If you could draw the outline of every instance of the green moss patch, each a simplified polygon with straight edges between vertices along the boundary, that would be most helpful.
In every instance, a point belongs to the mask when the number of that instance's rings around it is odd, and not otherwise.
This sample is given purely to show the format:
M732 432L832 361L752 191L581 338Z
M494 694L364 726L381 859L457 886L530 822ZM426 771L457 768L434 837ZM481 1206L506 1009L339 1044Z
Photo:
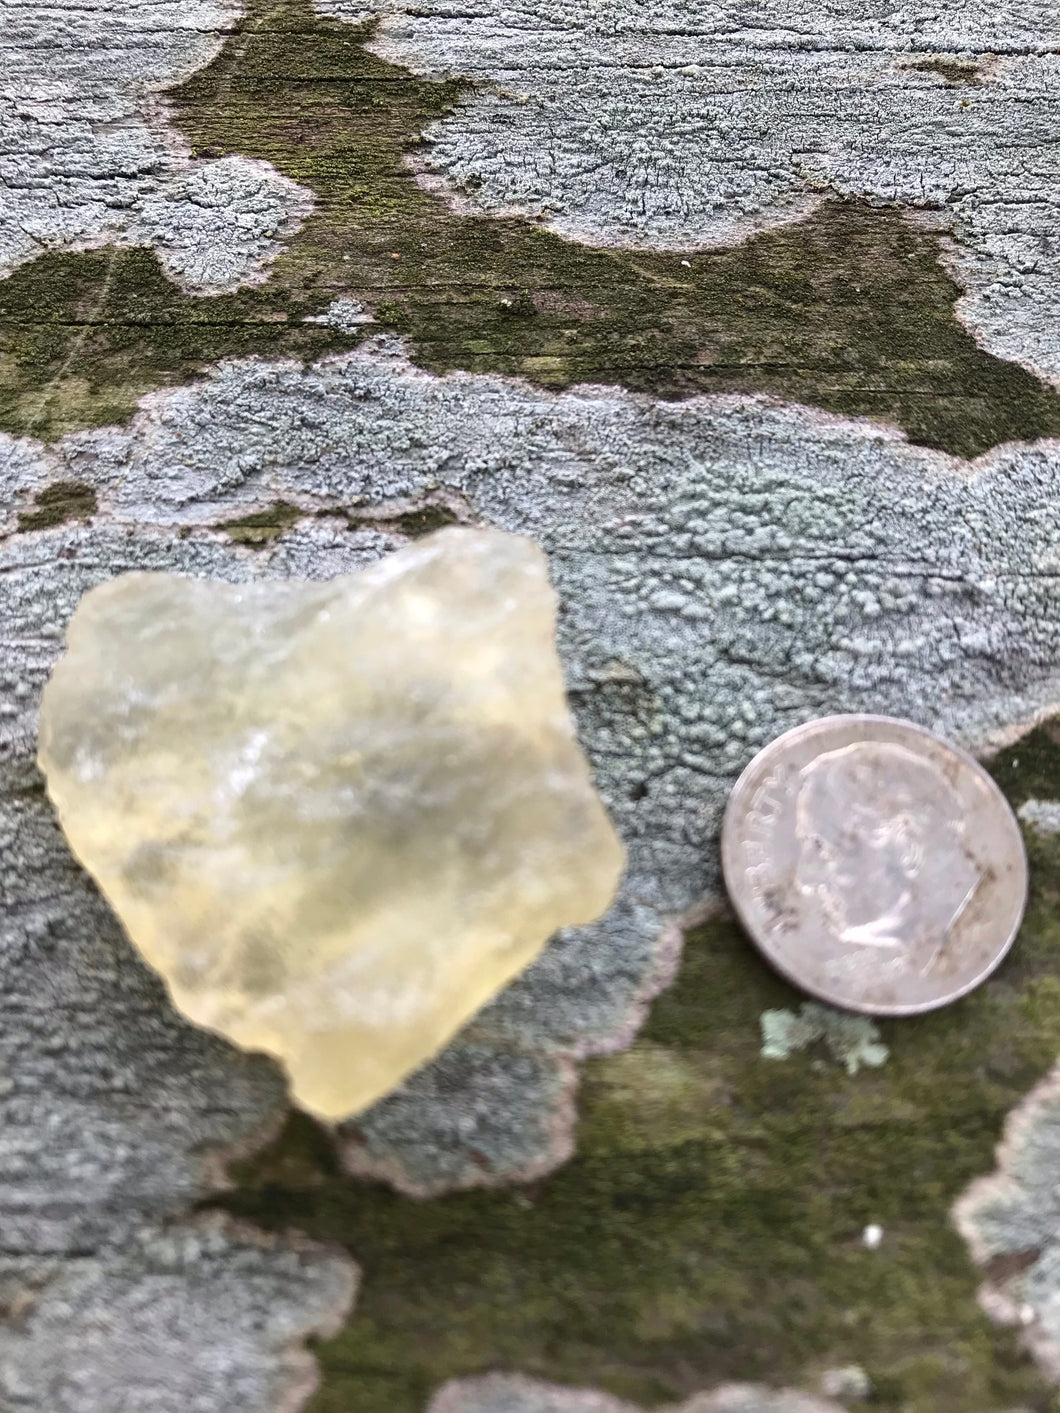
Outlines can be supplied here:
M239 1168L226 1208L272 1229L294 1229L346 1246L364 1267L364 1290L347 1329L317 1349L324 1379L308 1413L418 1413L443 1379L502 1368L605 1389L650 1405L732 1378L814 1387L823 1369L856 1361L869 1372L879 1413L984 1413L1018 1406L1043 1413L1057 1402L1009 1332L994 1327L976 1305L977 1273L949 1220L950 1205L973 1177L991 1171L1004 1116L1055 1061L1060 1045L1060 841L1031 836L1032 896L1023 935L999 973L971 997L929 1016L880 1024L892 1056L884 1067L850 1076L821 1052L775 1062L761 1058L761 1011L803 999L766 968L729 919L716 920L690 937L678 982L654 1005L648 1025L630 1051L584 1067L577 1156L553 1177L524 1189L465 1193L423 1204L342 1177L325 1133L298 1115L271 1149ZM1014 801L1056 793L1060 780L1060 729L1038 731L996 761L994 771ZM879 1250L866 1250L861 1233L871 1223L885 1229Z
M19 531L30 531L47 529L71 520L89 520L97 511L97 499L95 491L90 485L74 481L60 480L42 489L36 496L33 509L19 514L17 523Z
M273 357L290 354L310 360L346 345L326 326L301 322L301 304L292 304L281 286L257 287L234 296L190 298L165 276L153 251L134 249L45 255L0 283L0 428L49 439L82 427L128 421L140 396L151 390L187 382L221 359L253 353Z
M937 57L908 65L914 70L937 74L945 80L948 86L975 85L980 82L980 68L978 64L953 58Z
M265 510L246 514L238 518L219 523L214 528L224 532L234 541L256 547L263 547L280 536L305 513L286 501L277 501Z
M354 509L346 513L347 522L350 528L377 528L395 532L413 539L421 538L447 526L459 524L460 520L455 511L442 504L428 504L383 518L376 516L359 516Z
M266 283L230 296L189 298L166 279L152 253L107 251L45 256L0 284L0 427L44 436L127 418L143 391L190 379L223 357L249 353L310 359L356 345L373 327L343 333L312 321L338 296L355 297L376 313L379 326L401 333L421 367L519 375L554 388L588 380L679 399L697 393L756 392L896 424L918 442L969 457L1007 439L1060 435L1060 397L1026 371L983 352L953 315L959 289L940 266L938 240L892 208L828 201L811 217L727 249L683 256L591 248L562 240L530 221L460 216L419 187L401 160L431 122L445 115L471 91L467 83L423 81L365 51L369 31L317 16L307 0L250 0L245 17L213 63L171 94L171 112L201 158L237 153L267 161L316 193L317 209L275 264Z

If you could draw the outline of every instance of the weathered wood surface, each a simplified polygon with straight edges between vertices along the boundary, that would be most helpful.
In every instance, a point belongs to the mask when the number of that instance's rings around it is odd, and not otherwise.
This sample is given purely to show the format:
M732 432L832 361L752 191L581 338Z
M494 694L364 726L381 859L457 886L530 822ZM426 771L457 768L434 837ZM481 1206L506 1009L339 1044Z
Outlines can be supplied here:
M1047 720L1060 706L1060 356L1055 228L1060 20L1045 2L943 3L927 14L873 3L640 5L357 4L355 0L100 0L78 7L0 2L0 986L0 1408L26 1413L349 1412L592 1413L687 1400L701 1413L804 1413L849 1405L900 1413L1046 1413L1060 1377L1060 1119L1051 1069L1060 1050L1060 733ZM130 566L230 577L335 574L452 520L496 523L542 540L565 605L561 642L583 739L630 852L629 879L611 917L561 939L433 1067L333 1137L289 1110L278 1070L182 1023L68 853L33 765L36 699L83 589ZM845 708L911 715L984 752L1027 827L1034 885L1026 927L1011 960L982 991L937 1016L880 1026L885 1063L862 1031L841 1031L784 1060L762 1058L761 1014L801 1002L760 965L717 903L716 831L727 787L755 747L798 719Z

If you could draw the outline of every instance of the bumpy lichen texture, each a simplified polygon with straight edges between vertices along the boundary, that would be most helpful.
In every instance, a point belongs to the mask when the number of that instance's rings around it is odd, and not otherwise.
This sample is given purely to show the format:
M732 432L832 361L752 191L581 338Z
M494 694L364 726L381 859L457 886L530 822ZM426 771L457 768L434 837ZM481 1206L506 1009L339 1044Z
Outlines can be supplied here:
M1019 816L1026 824L1044 833L1051 834L1060 834L1060 801L1028 799L1020 809Z
M621 872L624 853L593 786L568 713L555 641L555 599L542 552L526 537L450 527L359 573L321 583L285 582L239 586L172 575L128 574L96 588L81 603L42 701L39 758L68 839L186 1015L244 1045L282 1058L298 1103L327 1120L356 1115L436 1052L468 1018L531 961L558 927L591 922L609 907Z
M302 1345L308 1335L334 1334L348 1310L355 1290L350 1265L338 1252L325 1252L306 1243L268 1238L213 1215L163 1230L143 1228L129 1245L42 1262L25 1259L0 1263L0 1299L16 1318L0 1326L0 1407L35 1413L177 1413L214 1408L230 1413L293 1413L317 1384L315 1362Z

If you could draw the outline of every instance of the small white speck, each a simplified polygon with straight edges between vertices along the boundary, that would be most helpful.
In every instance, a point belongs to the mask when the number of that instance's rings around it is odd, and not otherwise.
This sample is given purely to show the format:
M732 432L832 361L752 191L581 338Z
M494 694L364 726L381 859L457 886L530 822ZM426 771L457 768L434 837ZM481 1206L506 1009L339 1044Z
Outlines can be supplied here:
M1022 1325L1027 1326L1035 1322L1036 1316L1034 1309L1030 1304L1022 1304L1019 1310L1019 1320Z
M869 1250L875 1250L879 1248L883 1240L884 1232L882 1226L875 1224L870 1224L865 1227L862 1234L862 1244Z
M687 268L691 268L691 262L683 258L680 263L683 267Z

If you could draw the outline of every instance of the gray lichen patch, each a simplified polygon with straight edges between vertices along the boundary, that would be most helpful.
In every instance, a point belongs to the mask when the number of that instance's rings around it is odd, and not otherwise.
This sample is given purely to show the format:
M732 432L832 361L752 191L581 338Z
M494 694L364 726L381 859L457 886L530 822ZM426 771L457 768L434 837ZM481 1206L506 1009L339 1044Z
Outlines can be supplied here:
M0 277L48 250L146 244L156 250L167 273L185 288L206 294L231 289L257 277L311 210L311 194L266 164L236 155L198 163L171 125L157 93L210 61L241 12L240 0L200 0L190 8L179 0L162 0L147 6L128 0L90 6L44 4L39 0L25 0L6 8L4 42L0 52L0 178L6 198L0 216Z
M636 1413L635 1406L594 1389L566 1387L515 1375L487 1375L478 1379L454 1380L438 1391L429 1403L427 1413ZM684 1403L669 1406L665 1413L843 1413L838 1404L792 1390L773 1390L758 1386L730 1384L715 1390L694 1395Z
M574 1151L576 1066L566 1055L535 1043L533 1035L525 1045L505 1044L502 1037L486 1035L483 1039L460 1038L365 1117L339 1126L336 1135L344 1170L352 1176L386 1181L402 1192L422 1198L435 1196L446 1188L529 1182L543 1177L568 1160Z
M0 1297L12 1318L0 1327L0 1403L21 1413L106 1413L126 1407L140 1413L187 1413L191 1409L222 1413L294 1413L318 1383L315 1363L304 1347L307 1337L335 1334L352 1303L355 1283L352 1265L340 1254L306 1244L267 1238L216 1216L158 1229L145 1228L127 1245L59 1260L0 1259Z
M878 1026L869 1017L854 1015L815 1003L804 1003L797 1013L787 1009L766 1010L761 1017L762 1057L771 1060L783 1060L820 1042L835 1062L841 1064L851 1076L863 1067L875 1068L885 1063L890 1051L881 1041Z
M980 1296L984 1307L994 1319L1021 1329L1024 1341L1051 1379L1060 1382L1060 1199L1057 1188L1057 1172L1060 1165L1060 1067L1039 1084L1009 1116L997 1155L997 1172L973 1182L954 1207L955 1221L986 1277Z
M1060 88L1057 12L1032 0L996 4L949 0L926 15L879 0L857 6L773 0L750 13L728 0L672 0L648 7L626 0L597 5L486 2L469 24L455 24L445 0L410 6L399 0L315 0L322 12L354 21L380 16L372 51L423 76L465 76L479 87L452 115L430 126L414 162L431 191L446 190L456 210L532 216L562 234L591 244L693 250L742 240L753 232L803 218L829 195L907 204L953 232L952 268L966 291L960 313L986 348L1060 382L1060 265L1053 249L1058 161L1053 135Z
M821 1377L821 1392L827 1396L842 1399L844 1403L852 1402L857 1403L871 1397L873 1390L872 1383L865 1371L860 1365L853 1364L825 1370Z
M375 322L373 317L359 300L348 297L339 297L331 302L322 314L314 316L307 316L307 322L315 322L333 327L344 333L354 333L363 325Z
M399 541L392 523L348 520L344 507L391 506L441 496L476 519L540 539L564 604L559 637L572 702L599 786L629 850L630 866L620 900L602 923L561 933L534 966L479 1018L456 1051L358 1121L353 1163L419 1193L500 1181L544 1167L569 1150L568 1062L626 1044L677 961L675 920L718 886L716 831L729 785L753 751L789 725L831 711L870 709L918 719L978 750L1010 738L1060 701L1060 648L1054 532L1060 501L1060 451L1054 443L1003 448L969 467L872 427L749 399L699 399L676 405L593 387L559 395L485 376L432 377L411 367L391 342L312 367L247 360L225 365L206 381L149 400L131 428L73 435L47 450L48 475L93 486L101 507L93 527L56 529L47 547L19 535L9 544L7 613L15 615L12 676L39 662L12 722L30 749L35 695L78 591L126 567L167 567L231 577L292 574L325 577L365 562ZM234 545L208 527L280 501L306 516L258 551ZM24 485L44 462L45 449L11 441L11 476ZM490 1095L523 1094L506 1122L490 1117Z

